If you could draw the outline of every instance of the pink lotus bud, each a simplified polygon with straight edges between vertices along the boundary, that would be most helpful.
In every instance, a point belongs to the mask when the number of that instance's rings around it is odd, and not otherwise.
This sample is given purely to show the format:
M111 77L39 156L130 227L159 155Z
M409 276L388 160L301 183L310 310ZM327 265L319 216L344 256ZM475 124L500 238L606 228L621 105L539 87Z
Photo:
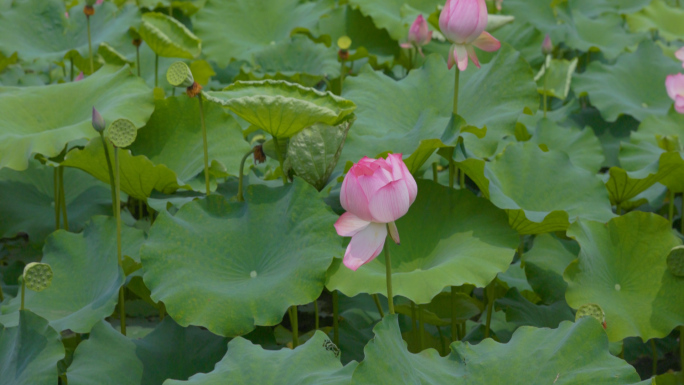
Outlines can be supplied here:
M667 76L665 84L669 96L675 103L675 110L679 113L684 114L684 74L679 73L679 74Z
M447 0L439 19L440 28L445 37L453 43L449 56L449 69L457 62L460 70L466 70L469 57L479 69L480 65L473 46L491 52L500 49L500 42L488 33L484 31L487 25L488 15L485 0Z
M105 129L105 122L103 118L97 110L93 107L92 112L92 125L94 129L98 132L103 132Z
M497 10L500 11L502 10L502 6L503 0L495 0L495 5Z
M553 48L552 42L549 35L547 34L545 37L541 47L543 55L548 55L552 53L553 49Z
M675 52L675 57L679 60L683 62L682 66L684 67L684 47L681 48Z
M348 268L355 270L377 257L381 252L388 233L388 224L391 223L392 237L398 243L399 235L393 222L405 215L417 197L417 184L404 163L401 154L390 154L387 159L372 159L365 157L353 166L346 175L341 188L340 199L342 207L348 211L340 217L335 225L338 235L346 237L353 237L346 251L343 262Z
M80 72L78 75L73 81L76 82L84 79L84 75L83 72Z
M64 17L68 19L69 18L69 14L68 11L65 11L64 15L66 16Z
M408 42L400 45L403 48L410 49L408 48L417 47L420 53L424 56L422 52L422 46L427 45L431 41L433 32L428 30L428 25L426 21L422 15L419 15L413 23L409 31Z

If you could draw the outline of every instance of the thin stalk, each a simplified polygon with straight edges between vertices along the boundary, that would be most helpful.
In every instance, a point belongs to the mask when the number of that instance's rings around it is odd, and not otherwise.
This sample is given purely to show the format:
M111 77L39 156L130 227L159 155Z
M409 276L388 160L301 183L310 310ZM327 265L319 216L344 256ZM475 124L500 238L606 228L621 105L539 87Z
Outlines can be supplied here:
M424 318L422 309L421 305L418 305L418 309L419 311L418 315L419 329L419 347L420 351L424 350L424 330L425 332L424 323Z
M140 59L139 46L136 46L136 62L137 74L139 78L141 75L140 63Z
M391 264L391 260L389 250L389 243L390 237L388 236L385 241L384 249L386 270L387 293L389 312L389 314L395 314L394 308L392 286L392 279Z
M174 3L170 2L169 9L169 16L172 17L173 17L173 4Z
M142 200L138 200L138 218L140 221L143 217L143 202Z
M543 104L543 117L546 118L547 116L547 81L549 69L545 60L544 67L544 71L545 69L544 76L544 85Z
M433 180L436 184L438 181L438 166L436 162L433 162L432 164Z
M655 342L655 339L651 339L650 343L652 351L652 358L653 362L652 367L652 376L656 376L657 374L658 359L658 355Z
M121 209L120 204L116 204L115 214L117 225L117 256L118 266L122 268L122 251L121 228ZM115 180L115 201L120 203L120 175L119 152L118 148L114 146ZM126 335L124 294L122 285L119 291L119 305L121 328L121 334Z
M100 132L100 135L102 142L107 163L109 175L110 187L112 198L112 215L116 217L116 208L119 204L119 200L117 202L115 189L116 189L113 169L108 149L107 143L102 132Z
M70 81L73 82L74 76L74 65L73 58L71 58L70 61Z
M25 282L23 278L22 280L21 293L21 297L20 310L24 310L25 308Z
M409 65L407 73L407 76L409 71L414 68L414 62L413 47L410 47L408 53Z
M520 263L520 267L523 268L525 267L525 262L523 258L524 254L524 236L522 235L520 235L520 240L517 251L519 257Z
M0 303L4 301L4 294L2 289L2 285L0 282Z
M465 189L465 173L462 169L460 170L459 171L459 186L461 190Z
M419 334L417 323L416 307L415 303L411 300L411 313L412 325L412 329L414 336L414 341L418 339L418 332Z
M455 82L454 93L453 108L452 113L453 111L453 115L457 115L458 111L459 86L460 80L460 71L458 67L459 66L455 66Z
M491 316L492 316L494 299L494 292L495 282L491 282L486 288L487 302L487 309L486 326L484 338L489 338L490 334Z
M244 155L240 163L238 191L237 198L238 201L244 201L243 190L244 167L246 161L249 157L249 156L253 154L255 150L252 148L249 152Z
M54 192L54 196L55 218L55 228L57 231L60 227L60 214L61 204L59 184L59 178L58 174L59 174L58 168L54 168L53 176Z
M292 306L290 309L290 320L292 328L292 338L293 349L299 346L298 325L298 317L297 306Z
M155 54L155 87L159 86L158 85L158 71L159 55Z
M458 340L459 338L457 318L457 286L451 286L451 319L452 325L451 323L452 342Z
M454 185L457 169L456 168L455 162L450 157L449 162L449 187L453 189Z
M680 355L680 372L684 372L684 326L679 326L679 335Z
M346 71L345 61L341 61L341 65L340 82L340 96L342 95L343 85L344 80L345 76L345 69Z
M671 190L669 190L669 211L668 218L670 222L671 227L672 226L674 219L674 207L675 193Z
M163 302L160 302L159 313L160 311L160 321L163 321L166 315L166 311L165 306Z
M206 194L210 196L210 188L209 167L208 144L207 133L204 114L202 98L202 94L200 92L197 96L199 103L199 108L203 139L204 161L204 167L206 190Z
M334 331L333 339L333 343L339 347L339 295L337 290L332 290L333 322L333 333Z
M92 47L91 38L90 17L91 16L86 15L87 20L87 24L88 44L89 52L90 70L91 75L94 71L94 65Z
M618 215L622 215L622 212L621 203L617 203L616 206L616 214Z
M273 140L275 145L275 149L277 156L281 169L283 182L284 184L288 184L288 179L286 175L285 175L283 154L281 152L280 146L277 137L273 136Z
M315 322L315 330L318 330L319 328L319 308L317 300L315 300L314 303Z
M682 212L680 212L680 232L683 236L684 234L684 192L681 196L681 204ZM682 368L682 371L684 371L684 368Z
M59 176L60 198L60 202L62 213L62 217L65 231L69 231L69 227L67 214L67 210L65 198L64 180L63 176L64 172L64 167L58 167L59 171Z
M446 345L444 341L444 337L440 326L436 326L439 336L442 348L442 353L446 355L447 349Z
M380 303L380 302L379 298L377 294L372 294L372 297L374 301L379 313L382 319L383 317L384 319L384 312Z

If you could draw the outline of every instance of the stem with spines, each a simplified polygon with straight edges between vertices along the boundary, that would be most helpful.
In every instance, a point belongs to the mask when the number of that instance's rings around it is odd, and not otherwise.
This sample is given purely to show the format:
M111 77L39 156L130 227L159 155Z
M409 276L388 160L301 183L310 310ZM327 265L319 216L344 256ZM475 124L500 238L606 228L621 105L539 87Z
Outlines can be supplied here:
M120 174L119 153L119 149L115 145L114 149L115 171L115 195L117 204L115 205L117 228L116 226L117 234L117 256L118 266L122 268L122 251L121 228L121 208L119 203L120 201ZM124 286L122 285L119 290L119 307L121 327L121 332L125 337L126 333L126 326L124 296Z
M389 249L390 238L389 233L389 223L388 226L388 235L385 241L384 249L386 269L387 296L388 300L389 314L395 314L393 299L392 284L391 259Z
M251 150L244 155L240 163L239 175L237 200L241 202L244 201L243 190L244 168L246 161L249 157L249 156L253 154L255 150L253 147Z
M204 163L204 172L205 176L206 192L207 196L210 195L210 187L209 166L208 145L207 132L206 128L204 112L201 92L197 95L199 102L199 108L201 124L203 139Z
M89 52L90 70L91 74L94 73L94 65L92 47L91 38L90 17L89 15L86 15L87 21L87 26L88 44Z

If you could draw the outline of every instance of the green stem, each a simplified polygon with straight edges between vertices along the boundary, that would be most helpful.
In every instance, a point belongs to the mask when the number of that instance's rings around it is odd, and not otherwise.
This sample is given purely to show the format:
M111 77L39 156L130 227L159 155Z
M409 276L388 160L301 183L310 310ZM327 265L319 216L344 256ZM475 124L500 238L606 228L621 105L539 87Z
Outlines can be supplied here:
M55 167L53 173L54 195L55 217L55 228L57 231L60 227L60 216L61 204L59 184L59 174L58 167Z
M244 155L240 163L238 191L237 198L238 201L244 201L243 190L244 168L246 161L249 157L249 156L253 154L255 150L253 147L249 152Z
M622 215L622 212L621 203L617 203L616 206L616 214L618 215Z
M547 116L547 81L549 69L545 60L544 67L544 71L545 69L544 76L544 88L543 101L543 117L546 118Z
M409 64L409 65L407 73L407 76L411 69L413 69L414 63L413 63L414 61L413 48L409 48L408 54Z
M675 195L673 191L669 189L669 205L668 218L670 222L671 227L672 226L674 219L674 205Z
M484 338L489 338L490 334L491 316L492 316L494 300L494 295L495 281L489 284L486 288L487 302L487 309L486 326Z
M169 16L172 17L173 17L173 4L174 3L170 2L169 9Z
M436 183L438 183L438 167L437 162L433 162L432 164L433 180Z
M314 302L315 323L315 330L318 330L319 328L319 308L317 300L317 298Z
M341 96L342 94L344 78L345 78L345 72L346 70L345 61L341 61L340 83L340 88L339 95Z
M390 237L388 236L385 241L384 249L386 269L387 296L388 300L389 314L395 314L394 307L393 298L392 283L391 260L389 249L389 243ZM389 227L388 230L389 233Z
M155 87L159 86L158 85L158 71L159 55L155 54Z
M73 58L71 58L70 61L70 81L73 82L74 76L74 65Z
M139 78L141 76L140 61L139 45L137 46L136 47L136 60L137 74Z
M88 44L89 52L90 70L90 74L94 73L94 66L91 39L90 17L90 16L86 15L87 20L87 24Z
M449 187L453 189L454 185L457 169L455 163L451 157L450 156L449 163ZM450 155L453 156L453 154Z
M63 176L64 172L64 167L58 167L59 171L59 178L60 196L60 200L64 229L69 232L69 227L67 214L67 210L65 196L64 180Z
M284 160L277 137L273 136L273 139L277 156L281 169L282 176L283 182L284 184L288 184L288 179L286 175L285 176L284 164Z
M681 206L682 210L680 213L680 234L684 235L684 192L681 196ZM683 373L684 372L684 368L682 368Z
M142 200L138 200L138 220L141 220L143 217L143 202Z
M445 343L443 334L440 326L436 326L439 336L441 344L442 350L442 354L445 354L445 356L447 352L447 348Z
M199 101L199 108L201 124L203 139L204 161L204 169L206 189L206 194L210 196L210 187L209 166L208 145L207 132L206 128L204 112L202 99L202 95L200 92L197 96Z
M113 168L110 157L108 147L107 141L105 139L104 134L100 131L100 135L102 142L107 163L109 175L110 187L112 198L112 215L116 217L116 208L119 204L119 201L117 201L115 188L116 190Z
M684 372L684 326L679 326L679 332L680 362L680 372Z
M380 303L380 302L379 298L377 294L372 294L372 297L374 301L379 313L381 318L384 318L384 312Z
M417 322L416 306L414 302L412 300L411 302L411 313L412 325L412 329L414 336L414 341L418 340L419 336L418 337L419 332Z
M424 351L424 321L423 310L421 306L422 305L418 305L418 309L419 313L418 312L419 332L419 347L420 351Z
M116 203L115 214L117 225L117 233L116 237L117 245L117 258L118 266L122 268L122 254L121 223L121 205ZM119 152L118 147L114 147L115 189L115 202L120 202L120 175ZM123 286L119 289L119 305L121 328L121 333L126 336L126 327L125 310Z
M0 279L0 303L4 301L4 294L2 288L2 282Z
M460 75L460 71L458 67L459 66L455 66L455 83L454 92L453 109L452 111L454 116L458 114L458 105L459 91Z
M299 346L298 325L298 317L297 306L292 306L290 309L290 320L292 328L292 338L293 349Z
M166 315L166 311L164 303L160 301L159 304L160 321L163 321Z
M124 288L122 285L119 290L119 311L120 321L121 331L122 335L126 336L127 332L126 331L126 317L124 303L125 303L124 292Z
M333 339L333 343L339 347L339 295L337 290L333 290L332 294L333 316L333 330L334 334Z
M652 358L653 362L652 367L652 376L656 376L657 374L658 359L658 355L655 342L655 339L651 339L650 343L652 351Z
M465 174L463 170L461 168L459 171L459 186L461 190L465 189Z
M458 340L458 335L459 335L458 331L457 314L457 286L451 286L451 326L452 342Z
M521 268L523 268L525 267L525 263L523 258L524 254L524 236L522 235L520 235L520 240L517 251L520 263Z
M21 296L20 310L24 310L25 308L25 282L22 276Z

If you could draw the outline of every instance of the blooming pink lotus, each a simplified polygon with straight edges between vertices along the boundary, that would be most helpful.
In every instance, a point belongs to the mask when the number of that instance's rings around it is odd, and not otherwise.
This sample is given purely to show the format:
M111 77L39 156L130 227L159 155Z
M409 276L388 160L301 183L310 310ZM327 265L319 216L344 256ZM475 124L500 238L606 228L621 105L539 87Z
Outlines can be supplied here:
M428 25L426 21L422 15L419 15L413 23L409 31L408 37L408 41L399 45L403 48L408 49L416 47L422 56L424 55L421 47L427 45L431 41L433 32L428 30Z
M683 62L682 65L684 68L684 47L681 48L675 52L675 57L679 60Z
M372 159L365 157L353 166L346 175L342 185L340 198L342 207L347 211L338 220L335 225L338 235L352 238L347 248L343 262L349 269L356 270L362 265L371 261L381 253L389 228L392 239L398 244L399 236L394 222L407 213L410 206L415 201L417 194L417 184L404 163L401 154L391 154L385 159Z
M485 0L447 0L439 19L440 28L445 37L453 43L450 51L448 65L450 70L454 64L458 62L458 68L463 71L468 67L468 57L480 69L480 64L475 52L474 47L490 52L500 49L501 43L490 34L484 31L488 22L488 15Z
M672 75L668 76L665 83L668 94L670 98L674 100L675 104L675 110L679 113L684 114L684 74L678 73L680 74Z

